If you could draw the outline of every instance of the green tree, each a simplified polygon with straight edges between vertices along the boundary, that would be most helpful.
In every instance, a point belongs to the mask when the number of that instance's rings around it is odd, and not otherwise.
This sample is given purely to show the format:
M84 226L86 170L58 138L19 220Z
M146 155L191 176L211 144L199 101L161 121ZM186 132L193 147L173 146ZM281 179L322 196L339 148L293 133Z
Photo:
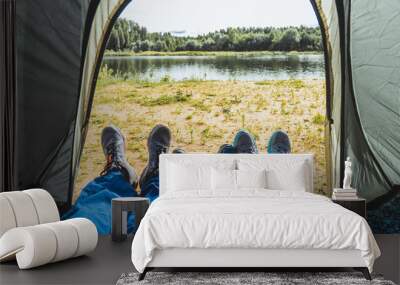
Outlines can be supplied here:
M120 28L119 30L118 28L118 33L119 45L119 49L125 49L127 45L127 43L124 32L122 28Z
M124 19L118 19L116 22L110 35L107 48L116 51L128 49L138 52L151 50L160 51L180 51L184 50L223 51L263 51L261 50L282 51L298 50L307 51L318 51L322 50L322 43L320 29L317 27L308 27L304 26L296 27L267 27L229 28L194 37L193 36L179 37L173 36L169 33L149 33L147 29L130 20Z
M165 41L161 40L157 40L157 41L154 45L154 50L157 51L166 51L168 50Z
M291 29L287 29L283 34L280 40L279 41L279 45L278 43L280 49L286 51L297 50L299 49L300 37L299 33L296 29L290 28Z

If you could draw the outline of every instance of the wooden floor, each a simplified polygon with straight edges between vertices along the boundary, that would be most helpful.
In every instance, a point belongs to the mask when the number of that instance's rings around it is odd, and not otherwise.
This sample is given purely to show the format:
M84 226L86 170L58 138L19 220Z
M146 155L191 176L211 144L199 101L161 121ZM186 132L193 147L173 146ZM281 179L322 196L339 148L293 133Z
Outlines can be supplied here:
M100 236L96 250L86 256L83 256L72 259L27 270L19 270L17 266L16 262L9 262L0 265L0 285L23 284L115 284L122 273L135 271L130 258L132 237L121 243L112 242L110 236Z
M110 236L101 236L96 250L88 255L28 270L19 270L15 262L0 264L0 285L23 284L115 284L122 273L131 272L135 271L131 261L131 247L132 237L121 243L112 242ZM374 270L377 273L383 274L385 278L393 281L399 284L400 274L400 235L375 235L383 256L377 260Z

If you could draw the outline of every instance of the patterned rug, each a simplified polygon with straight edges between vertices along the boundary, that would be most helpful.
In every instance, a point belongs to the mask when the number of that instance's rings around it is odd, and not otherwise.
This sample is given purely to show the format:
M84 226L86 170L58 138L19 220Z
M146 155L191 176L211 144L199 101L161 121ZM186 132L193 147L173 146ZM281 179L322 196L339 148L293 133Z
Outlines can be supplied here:
M361 273L357 272L267 272L148 272L144 280L138 282L138 273L133 273L123 274L117 282L117 285L131 285L138 284L142 285L151 284L164 285L162 284L180 285L189 284L238 285L254 284L281 285L313 284L344 285L356 285L360 284L377 285L396 285L393 282L386 280L381 276L373 275L373 281L366 280Z

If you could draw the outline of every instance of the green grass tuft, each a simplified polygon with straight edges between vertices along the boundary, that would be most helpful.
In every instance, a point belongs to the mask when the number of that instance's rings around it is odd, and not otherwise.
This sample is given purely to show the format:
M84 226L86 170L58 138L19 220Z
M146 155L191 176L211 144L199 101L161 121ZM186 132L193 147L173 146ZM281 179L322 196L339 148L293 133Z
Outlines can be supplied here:
M182 91L178 90L175 95L170 95L164 94L158 97L154 98L147 96L138 97L136 102L143 106L149 106L147 107L172 104L181 102L185 102L189 101L192 96L190 93L185 93L185 95Z
M316 124L323 125L325 121L325 116L319 113L315 115L314 116L312 120L313 123Z

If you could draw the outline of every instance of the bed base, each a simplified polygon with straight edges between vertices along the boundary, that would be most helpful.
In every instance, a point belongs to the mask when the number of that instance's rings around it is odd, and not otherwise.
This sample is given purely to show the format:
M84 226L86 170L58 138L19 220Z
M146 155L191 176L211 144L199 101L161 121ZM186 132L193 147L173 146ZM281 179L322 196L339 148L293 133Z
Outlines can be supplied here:
M354 267L356 268L352 268L357 271L361 271L365 278L365 279L370 281L371 280L372 280L370 273L367 267Z
M191 268L186 267L177 271L188 271L188 268L190 271L213 272L217 271L240 272L268 272L272 270L277 271L284 271L288 272L295 269L307 272L308 271L322 271L327 268L293 268L295 267L289 268L218 268ZM365 279L370 281L372 280L371 276L367 267L353 267L352 269L356 271L360 271L363 275ZM160 268L146 267L143 272L139 274L138 281L142 281L145 277L148 272L157 269L162 269Z
M303 269L301 271L319 271L352 268L363 273L364 277L371 281L371 277L359 250L341 249L343 250L321 249L267 249L223 248L218 249L212 248L201 249L195 248L168 248L170 249L155 250L153 257L143 272L139 276L139 280L143 280L147 272L154 269L181 269L177 271L199 269L211 272L219 269L232 270L238 272L259 270L258 271L285 269L286 271Z

